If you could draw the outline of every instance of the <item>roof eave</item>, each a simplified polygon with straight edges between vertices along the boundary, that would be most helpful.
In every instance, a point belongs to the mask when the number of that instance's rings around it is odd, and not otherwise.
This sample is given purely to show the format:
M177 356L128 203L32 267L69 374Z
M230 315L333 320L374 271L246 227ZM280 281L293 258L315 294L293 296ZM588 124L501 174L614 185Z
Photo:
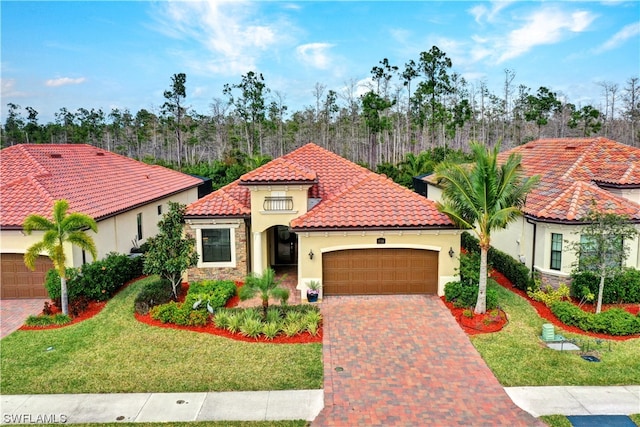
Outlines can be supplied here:
M383 231L414 230L463 230L453 225L431 225L427 226L375 226L367 227L369 226L349 227L291 227L291 230L295 232L332 232L336 231L340 232L353 231Z
M287 185L309 185L311 186L318 183L317 179L313 180L298 180L276 181L240 181L237 185L246 186L264 186Z

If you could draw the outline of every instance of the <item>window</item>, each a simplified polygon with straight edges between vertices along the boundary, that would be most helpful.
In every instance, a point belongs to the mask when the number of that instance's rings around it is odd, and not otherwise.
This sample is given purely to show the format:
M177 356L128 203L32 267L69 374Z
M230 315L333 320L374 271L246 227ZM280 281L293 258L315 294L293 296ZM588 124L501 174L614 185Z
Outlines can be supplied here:
M231 229L201 229L201 245L202 261L203 263L220 262L232 262L231 233Z
M236 267L236 230L240 225L240 223L209 224L205 223L191 222L190 225L195 232L196 236L196 247L198 255L197 268L232 268Z
M593 264L593 260L597 258L602 251L594 237L586 235L581 235L580 243L581 247L580 259L579 260L579 269L585 271L592 271L596 270L600 267ZM607 267L618 267L622 266L622 258L615 258L622 252L623 240L621 236L610 236L610 243L607 247L608 251L604 254L604 258L606 261Z
M163 209L162 210L162 205L158 205L157 208L157 213L159 216L162 215Z
M137 239L142 241L143 237L142 218L142 213L138 213L137 216Z
M562 247L563 235L556 233L551 233L551 259L550 268L553 270L561 270L562 264Z

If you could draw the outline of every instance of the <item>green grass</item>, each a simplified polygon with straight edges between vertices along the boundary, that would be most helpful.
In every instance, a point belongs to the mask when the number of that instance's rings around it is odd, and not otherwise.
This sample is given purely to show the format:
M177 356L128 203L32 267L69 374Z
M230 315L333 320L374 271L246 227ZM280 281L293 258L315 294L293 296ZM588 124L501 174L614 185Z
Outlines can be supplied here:
M509 315L510 323L501 331L496 333L472 336L471 341L503 386L610 385L619 385L640 384L640 359L637 352L640 347L640 339L633 339L625 341L611 341L611 352L608 351L608 342L601 344L599 351L600 363L587 362L580 358L577 352L558 351L547 348L540 339L542 324L547 323L525 299L496 284L492 286L498 292L500 304ZM556 332L570 339L575 338L583 341L587 336L572 334L556 327ZM588 338L592 350L595 345L593 338Z
M548 416L541 416L540 419L548 425L552 427L572 427L572 425L566 416L562 415L550 415ZM633 415L628 415L636 425L640 426L640 414Z
M1 340L0 365L1 373L0 388L3 394L97 393L238 391L300 389L320 389L323 385L322 344L277 344L241 342L208 334L154 327L138 322L133 315L133 301L147 278L134 283L115 296L97 316L77 324L58 329L31 331L17 331Z

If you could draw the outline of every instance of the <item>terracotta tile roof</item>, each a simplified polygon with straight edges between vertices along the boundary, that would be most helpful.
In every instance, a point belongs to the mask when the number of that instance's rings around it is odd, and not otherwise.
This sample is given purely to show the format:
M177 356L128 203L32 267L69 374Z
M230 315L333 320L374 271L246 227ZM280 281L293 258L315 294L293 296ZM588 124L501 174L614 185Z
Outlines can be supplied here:
M69 200L70 210L87 214L97 220L200 185L203 180L162 167L150 165L85 144L20 144L0 150L0 200L2 215L0 226L4 228L20 228L25 217L34 213L49 217L54 200L63 199Z
M521 155L523 168L527 176L541 175L541 183L528 195L524 212L536 218L559 221L576 221L585 216L594 199L600 208L621 214L629 215L633 219L640 220L640 205L606 190L608 188L640 189L640 149L623 144L604 138L566 138L562 139L540 139L501 153L500 160L505 160L512 152Z
M348 229L372 227L381 228L414 228L437 227L454 228L447 216L438 212L433 202L395 183L385 177L372 172L310 142L296 150L244 175L237 181L228 185L192 204L187 209L187 216L212 217L250 215L250 193L246 185L291 182L312 183L308 196L322 200L308 212L291 222L291 227L297 229Z
M208 195L189 205L186 212L186 216L191 217L205 216L208 217L250 217L251 213L250 204L250 191L245 187L239 185L240 180L238 180Z
M284 183L308 183L317 181L317 176L315 172L300 164L298 164L284 157L280 157L242 176L240 179L241 184L245 184Z

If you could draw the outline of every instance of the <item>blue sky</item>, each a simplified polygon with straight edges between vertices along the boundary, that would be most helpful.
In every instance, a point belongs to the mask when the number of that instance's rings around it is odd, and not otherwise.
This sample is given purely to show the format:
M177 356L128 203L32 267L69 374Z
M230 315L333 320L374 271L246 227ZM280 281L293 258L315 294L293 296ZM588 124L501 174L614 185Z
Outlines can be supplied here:
M143 108L158 112L174 73L187 74L187 104L201 114L210 114L210 105L215 98L226 100L222 92L225 83L236 84L247 71L261 72L272 95L279 93L291 112L315 104L314 87L317 82L340 93L353 82L366 83L372 68L385 58L402 69L409 60L418 61L420 53L436 45L453 60L453 69L476 87L484 81L491 91L500 95L506 68L515 72L514 85L526 85L534 91L544 85L578 105L602 105L602 89L598 82L617 82L621 91L630 77L640 77L640 1L415 1L411 2L203 1L106 1L34 2L1 1L1 120L4 124L8 102L38 110L40 123L54 121L54 114L64 107L71 111L81 108L102 108L106 115L112 108L129 109L133 114Z

